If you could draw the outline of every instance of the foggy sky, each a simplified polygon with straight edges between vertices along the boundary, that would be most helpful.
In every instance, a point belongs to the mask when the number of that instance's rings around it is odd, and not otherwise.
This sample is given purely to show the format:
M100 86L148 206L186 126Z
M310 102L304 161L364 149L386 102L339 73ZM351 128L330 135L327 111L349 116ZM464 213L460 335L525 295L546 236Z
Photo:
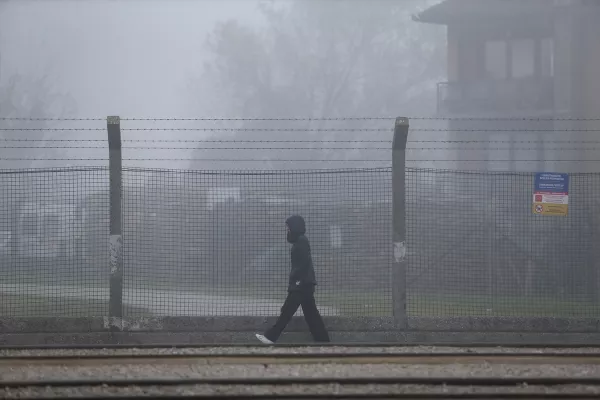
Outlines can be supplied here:
M16 72L34 78L47 74L54 90L72 95L77 108L75 117L91 117L104 118L108 115L118 115L122 117L186 117L213 116L200 105L211 101L212 93L188 88L202 78L202 62L208 57L206 39L218 22L234 19L243 24L260 25L263 17L257 7L261 0L5 0L0 8L0 34L1 68L0 85ZM190 158L194 146L188 145L186 150L133 150L124 152L124 156L157 158L166 157L182 160L173 162L135 162L135 166L185 168L189 164L184 159ZM190 139L190 134L175 132L130 132L124 132L124 139ZM66 157L106 159L105 149L67 150ZM86 133L60 133L60 139L106 139L105 131ZM187 127L187 122L161 124L124 122L124 127ZM60 162L33 162L31 167L64 165ZM59 127L81 128L88 125L78 123L59 123ZM45 139L58 139L57 133L49 132ZM192 138L201 139L207 134L197 131ZM90 160L82 163L95 165L106 163ZM277 0L276 4L286 4L287 0ZM104 127L104 121L92 126ZM216 163L214 168L221 168L223 164ZM407 19L407 24L417 24ZM131 160L124 165L132 165Z
M15 0L6 2L0 12L0 44L2 51L2 81L15 72L37 75L48 73L58 89L69 92L76 99L78 115L87 117L113 115L146 116L172 116L199 114L190 101L186 87L191 77L199 74L205 50L204 45L206 36L218 21L233 18L249 23L260 23L260 17L256 9L257 0L123 0L115 1L85 0Z

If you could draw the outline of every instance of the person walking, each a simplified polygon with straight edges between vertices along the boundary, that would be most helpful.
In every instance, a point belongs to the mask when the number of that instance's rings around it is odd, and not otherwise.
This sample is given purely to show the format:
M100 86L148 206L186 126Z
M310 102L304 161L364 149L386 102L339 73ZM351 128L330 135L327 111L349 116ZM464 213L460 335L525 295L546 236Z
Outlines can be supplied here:
M281 309L281 313L274 325L263 334L256 334L257 339L264 344L274 344L301 305L303 313L313 339L317 342L330 342L329 336L315 302L314 293L317 284L312 260L309 239L305 236L306 228L304 219L299 215L293 215L286 220L287 232L287 241L292 244L291 253L291 269L288 282L288 295Z

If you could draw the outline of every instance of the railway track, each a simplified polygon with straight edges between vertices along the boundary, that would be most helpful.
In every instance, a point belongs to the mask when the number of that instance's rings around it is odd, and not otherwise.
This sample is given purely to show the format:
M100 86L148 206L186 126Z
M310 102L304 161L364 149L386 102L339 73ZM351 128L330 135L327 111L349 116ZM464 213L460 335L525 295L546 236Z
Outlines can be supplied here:
M423 347L432 348L438 347L449 348L491 348L552 349L587 349L591 348L600 349L600 343L577 343L573 342L565 343L545 343L533 342L529 343L521 342L517 343L505 342L473 342L466 344L462 342L424 343L370 342L366 343L355 342L351 343L304 343L300 344L288 343L278 343L275 347L281 349L292 348L296 349L327 348L392 348L396 347L413 348ZM75 344L71 345L57 344L23 345L0 345L0 351L5 350L60 350L67 349L71 350L118 349L204 349L237 348L245 349L251 347L257 347L256 343L178 343L168 344L160 343L118 344L113 343L109 344Z
M600 364L600 353L592 353L578 352L573 353L549 352L512 352L508 353L486 352L469 353L463 352L349 352L344 353L338 352L283 353L267 352L257 353L210 353L188 354L184 353L174 354L154 353L130 354L124 353L108 355L100 353L85 354L47 355L43 353L35 355L10 355L0 356L0 366L33 365L101 365L132 364L207 363L212 364L227 363L250 364L321 364L325 363L346 364L466 364L474 363L505 364Z
M0 398L39 399L45 398L96 399L128 399L135 398L154 399L177 398L221 399L514 399L600 399L600 351L587 349L473 349L446 348L438 351L411 348L398 351L392 347L375 349L329 347L284 349L277 347L227 348L166 349L147 348L139 354L140 349L122 348L49 349L33 351L29 349L0 349ZM511 376L502 372L507 364L512 369ZM495 376L481 376L480 372L486 369ZM352 372L341 374L341 370L355 368ZM561 368L554 372L549 366ZM590 367L582 373L581 366ZM299 376L292 371L303 371ZM457 369L465 370L457 375ZM14 370L28 371L22 374Z
M63 396L71 399L108 398L136 398L157 399L161 398L240 399L407 399L585 399L598 398L600 391L600 378L449 378L435 377L413 378L366 378L273 378L167 379L119 380L115 379L101 380L88 379L80 380L53 380L13 382L2 382L0 386L4 389L5 399L10 392L20 399L39 399L51 389L55 397ZM97 394L100 390L105 396Z
M477 377L473 378L439 377L312 377L271 377L263 378L252 377L250 378L224 378L162 379L158 378L148 379L66 379L44 380L0 381L0 387L7 388L28 387L59 387L104 386L120 387L133 386L183 386L202 385L239 386L243 385L262 386L279 386L302 385L307 386L336 384L341 385L428 385L462 387L467 386L474 386L483 387L487 386L502 387L533 386L555 386L576 385L597 386L600 390L600 377Z

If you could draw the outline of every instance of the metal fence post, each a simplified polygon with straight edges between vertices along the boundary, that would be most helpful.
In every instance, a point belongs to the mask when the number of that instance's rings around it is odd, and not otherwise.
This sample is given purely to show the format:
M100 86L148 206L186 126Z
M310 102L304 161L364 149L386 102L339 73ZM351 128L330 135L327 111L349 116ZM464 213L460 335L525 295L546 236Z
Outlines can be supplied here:
M109 149L110 216L110 238L109 242L110 266L110 280L109 315L108 326L112 332L122 329L123 265L122 242L122 152L121 141L120 116L109 116L107 119L107 126Z
M392 148L392 201L393 235L392 233L394 259L392 275L392 290L393 312L394 317L400 328L407 328L406 297L406 214L405 168L406 166L406 148L409 126L409 118L399 117L395 121L394 134Z

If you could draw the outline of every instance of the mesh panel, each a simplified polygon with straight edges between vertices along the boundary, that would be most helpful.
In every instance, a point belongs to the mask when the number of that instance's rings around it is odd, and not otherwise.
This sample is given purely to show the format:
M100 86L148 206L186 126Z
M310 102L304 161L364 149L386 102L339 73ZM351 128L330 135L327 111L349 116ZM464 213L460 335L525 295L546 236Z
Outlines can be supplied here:
M1 260L0 277L0 316L106 316L108 300L107 242L108 238L108 171L100 168L72 169L0 171L0 234L0 256Z
M391 315L391 256L390 252L391 212L391 169L362 170L274 172L239 172L152 171L131 169L124 172L124 302L147 309L158 315L276 315L287 292L287 278L290 266L289 247L285 238L285 219L296 212L306 218L318 282L317 299L323 315Z
M296 212L306 217L319 284L316 297L324 315L369 316L391 316L391 169L264 172L190 171L127 169L123 170L124 316L159 315L276 315L286 294L290 247L285 240L285 219ZM600 174L570 174L569 216L565 217L535 216L532 212L533 173L474 173L440 170L408 169L406 176L408 262L407 309L410 316L554 316L597 317L600 313L598 265L600 229L596 191L600 184ZM1 171L0 246L0 316L99 316L107 314L109 201L108 172L104 167L43 170Z
M569 193L569 215L565 217L538 216L532 213L533 174L497 173L469 173L450 171L412 169L407 171L407 229L408 247L407 308L409 315L460 316L529 316L598 317L600 309L598 301L597 244L599 238L597 204L599 176L590 174L571 174Z

